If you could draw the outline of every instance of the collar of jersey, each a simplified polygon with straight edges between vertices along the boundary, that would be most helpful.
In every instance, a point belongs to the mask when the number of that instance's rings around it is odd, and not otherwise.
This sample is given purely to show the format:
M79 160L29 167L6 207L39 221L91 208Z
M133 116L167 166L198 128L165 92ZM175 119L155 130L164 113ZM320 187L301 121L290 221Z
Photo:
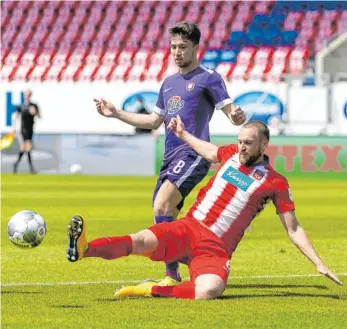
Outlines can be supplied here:
M182 74L179 72L178 72L182 77L187 76L193 73L199 68L201 67L199 65L198 67L191 71L186 73Z

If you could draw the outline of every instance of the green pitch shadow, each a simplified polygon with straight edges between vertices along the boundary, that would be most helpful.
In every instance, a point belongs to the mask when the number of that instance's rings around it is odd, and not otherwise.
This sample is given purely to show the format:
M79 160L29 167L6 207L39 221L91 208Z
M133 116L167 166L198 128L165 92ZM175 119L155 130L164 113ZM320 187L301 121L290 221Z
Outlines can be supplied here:
M327 290L328 288L327 286L321 285L310 285L290 284L283 285L271 284L229 284L228 283L227 288L242 289L269 289L288 288L314 288L323 290Z

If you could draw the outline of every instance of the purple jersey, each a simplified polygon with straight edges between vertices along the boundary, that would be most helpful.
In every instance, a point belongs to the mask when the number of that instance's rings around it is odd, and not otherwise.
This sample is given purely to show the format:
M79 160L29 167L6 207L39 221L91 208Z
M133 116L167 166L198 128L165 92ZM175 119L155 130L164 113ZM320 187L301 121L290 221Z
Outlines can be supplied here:
M167 127L173 117L180 115L187 131L201 140L210 141L209 128L209 122L212 117L214 109L221 109L226 105L232 103L227 91L224 81L218 73L202 66L184 75L177 73L165 79L161 87L157 103L153 110L157 113L165 117L164 121L166 133L165 150L164 158L170 157L179 150L183 148L187 148L192 150L190 146L178 139L172 131L168 131Z

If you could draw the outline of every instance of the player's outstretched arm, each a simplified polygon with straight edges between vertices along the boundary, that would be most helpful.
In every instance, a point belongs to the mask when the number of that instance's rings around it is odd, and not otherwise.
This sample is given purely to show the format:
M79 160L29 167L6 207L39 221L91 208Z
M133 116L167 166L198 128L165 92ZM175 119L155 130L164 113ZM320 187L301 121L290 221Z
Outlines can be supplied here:
M336 283L342 286L342 283L337 277L329 268L325 266L323 262L318 255L313 246L309 238L303 228L299 224L293 211L288 211L279 215L282 222L287 231L288 235L290 239L296 246L316 267L318 272L324 275Z
M110 118L116 118L122 121L138 128L149 129L157 129L162 124L164 120L164 116L158 114L153 111L150 115L146 114L131 113L117 109L112 103L103 99L94 99L96 106L97 110L102 116Z
M235 104L228 104L221 109L234 125L238 126L244 124L246 121L246 115L244 111L239 107L234 105Z
M208 142L200 140L186 131L183 123L179 115L175 118L172 118L168 126L168 128L172 130L178 138L184 141L189 145L199 154L204 158L209 161L213 163L218 163L219 161L217 157L218 146Z

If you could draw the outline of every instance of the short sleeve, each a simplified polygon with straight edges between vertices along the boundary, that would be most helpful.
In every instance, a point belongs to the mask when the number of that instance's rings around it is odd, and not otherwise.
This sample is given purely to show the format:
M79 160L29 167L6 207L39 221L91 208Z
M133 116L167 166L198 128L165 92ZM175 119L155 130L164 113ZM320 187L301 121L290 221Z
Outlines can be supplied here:
M238 152L238 150L237 145L226 145L224 146L220 146L217 151L217 157L220 163L221 162L227 160L231 157Z
M22 111L22 110L21 106L17 106L16 111L17 113L21 113Z
M273 202L276 209L276 213L278 214L286 212L295 210L295 207L293 199L288 182L286 178L282 176L278 176L280 177L276 177L273 181L275 192L273 196Z
M41 113L39 112L39 108L37 104L33 103L30 103L30 107L31 107L35 108L36 112L36 114L37 114Z
M39 113L40 112L39 107L38 105L33 103L32 105L36 108L37 113Z
M231 100L226 88L226 86L222 78L217 72L212 72L209 76L206 87L209 95L210 95L217 110L221 109L225 106L229 104L232 104L232 100Z
M163 83L160 89L159 94L156 105L154 106L153 111L158 114L161 115L165 116L166 113L164 99L163 93L164 83Z

